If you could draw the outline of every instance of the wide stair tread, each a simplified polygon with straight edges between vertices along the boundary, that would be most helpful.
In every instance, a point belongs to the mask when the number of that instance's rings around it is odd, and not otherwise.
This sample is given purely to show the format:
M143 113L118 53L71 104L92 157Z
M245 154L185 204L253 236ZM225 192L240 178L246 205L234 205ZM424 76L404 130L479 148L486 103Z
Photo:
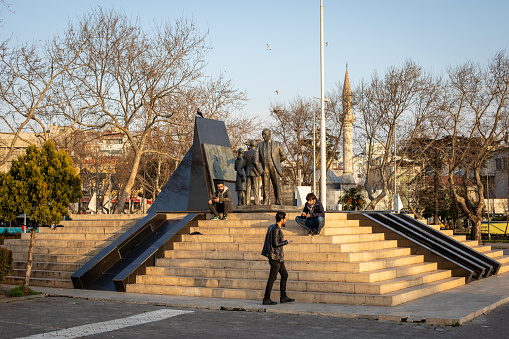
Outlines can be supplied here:
M409 287L404 289L381 295L367 294L343 293L310 292L304 291L289 291L290 296L300 302L319 303L332 303L343 304L392 306L431 294L459 286L464 284L464 278L447 278L421 285ZM152 293L203 297L222 298L241 299L262 300L264 291L260 289L247 289L215 288L183 286L149 285L133 284L127 286L127 292L144 293Z
M350 262L372 260L386 258L390 258L402 256L407 256L411 254L411 249L407 248L390 248L386 249L381 249L365 251L343 253L331 252L314 253L304 252L286 252L285 257L287 261L323 261ZM267 260L259 252L245 251L199 251L177 250L167 250L164 254L164 258L186 259L207 259L211 260L216 259L245 260Z
M289 270L300 270L336 272L361 272L372 271L385 268L397 267L414 264L423 263L423 255L411 255L396 257L379 259L367 261L349 262L336 262L332 261L326 262L298 261L286 261L286 265ZM161 258L156 260L156 266L165 266L205 268L210 268L221 269L225 268L256 269L266 269L266 261L261 255L258 260L242 260L220 259L213 260L207 259L196 259L198 258L189 259Z
M30 280L30 285L35 286L47 287L60 288L68 288L73 289L73 284L70 278L68 279L51 278L47 278L31 277ZM4 282L5 284L16 285L22 284L24 281L24 276L15 276L9 275L11 276L7 276Z
M392 279L376 283L327 282L325 281L288 280L287 287L289 291L322 292L337 293L381 294L392 292L401 289L452 277L449 270L436 270L429 272ZM184 286L189 286L215 288L257 289L264 290L267 281L266 276L254 279L241 278L237 279L203 277L163 276L153 275L137 276L137 283L151 285ZM273 287L278 291L278 283Z
M332 271L294 270L289 270L290 275L297 275L299 280L326 281L349 282L376 282L430 271L437 270L437 264L430 262L419 263L364 272ZM197 277L209 277L244 278L262 274L266 276L268 268L267 263L265 263L265 268L254 269L236 268L218 268L196 267L158 266L147 267L147 274L168 275L181 275Z

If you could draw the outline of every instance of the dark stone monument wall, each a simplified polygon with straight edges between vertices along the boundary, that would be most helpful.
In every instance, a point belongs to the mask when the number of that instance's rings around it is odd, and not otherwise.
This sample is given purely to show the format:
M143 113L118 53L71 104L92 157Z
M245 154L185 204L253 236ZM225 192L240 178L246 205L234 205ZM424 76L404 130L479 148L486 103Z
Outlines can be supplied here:
M193 144L190 150L189 150L148 211L150 213L170 211L208 211L208 199L211 193L209 192L210 180L208 176L204 158L202 152L202 144L208 144L231 147L227 132L226 127L223 121L201 118L196 118L194 129ZM232 194L236 199L236 193L233 188ZM229 184L229 189L232 189Z

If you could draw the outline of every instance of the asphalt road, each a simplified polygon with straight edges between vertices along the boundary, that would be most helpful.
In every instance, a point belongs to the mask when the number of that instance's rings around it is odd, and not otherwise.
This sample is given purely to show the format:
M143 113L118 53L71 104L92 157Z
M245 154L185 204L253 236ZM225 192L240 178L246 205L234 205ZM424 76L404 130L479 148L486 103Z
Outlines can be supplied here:
M440 338L504 338L509 332L509 304L500 307L488 314L477 318L461 326L453 327L446 327L421 323L400 323L358 319L347 319L317 316L288 315L259 312L232 311L174 308L170 307L106 301L96 301L59 297L37 297L26 299L12 299L8 302L0 302L0 338L16 338L54 332L49 337L55 338L60 333L67 338L70 330L77 337L86 335L86 331L94 328L95 332L86 338L277 338ZM180 310L190 312L161 319L151 318L153 314L164 312L174 312L169 310ZM135 318L145 315L149 321L138 325ZM115 329L109 327L112 323L127 327ZM66 333L57 331L68 329ZM33 338L42 338L46 336L37 336Z

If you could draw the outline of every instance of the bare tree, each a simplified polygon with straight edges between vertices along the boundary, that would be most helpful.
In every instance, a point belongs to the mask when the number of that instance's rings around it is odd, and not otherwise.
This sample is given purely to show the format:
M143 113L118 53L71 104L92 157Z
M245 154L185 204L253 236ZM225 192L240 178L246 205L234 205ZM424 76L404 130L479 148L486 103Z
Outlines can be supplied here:
M90 37L86 32L77 32L71 31L62 37L56 37L45 43L36 42L13 47L9 47L9 42L5 42L0 48L0 100L3 113L0 118L3 123L13 136L8 145L9 151L0 160L0 165L5 163L12 157L16 141L22 137L21 133L31 129L39 132L42 139L41 144L50 139L54 139L66 133L78 119L81 110L71 105L69 96L62 93L61 89L67 76L76 72L81 66L78 57ZM61 130L55 135L48 135L49 120L56 119L62 106L65 106L72 121L67 124L67 128ZM67 45L72 39L74 48L68 50ZM73 89L69 88L67 93L71 93Z
M389 67L384 76L380 78L375 72L369 83L362 81L354 93L354 106L359 118L358 132L366 143L366 177L365 186L370 202L366 209L375 209L376 205L392 190L394 165L400 167L414 139L419 136L428 118L433 115L436 109L433 105L437 89L435 80L413 61L408 60L400 67ZM397 159L394 158L394 137L400 144L397 149ZM404 174L401 170L399 176Z
M166 102L176 100L182 95L183 89L194 84L202 75L202 71L205 65L204 58L208 48L205 40L206 34L201 34L193 21L180 18L172 25L168 23L154 23L150 33L142 30L138 21L116 12L97 9L85 15L74 28L72 24L68 31L87 32L91 37L78 59L87 66L73 76L73 83L82 90L81 99L89 108L80 123L88 128L100 129L114 127L126 135L133 155L132 169L119 197L116 212L121 213L124 208L124 204L135 182L136 176L152 128L165 124L171 124L174 116L173 112L162 106L162 99L167 98Z
M312 180L313 172L313 108L315 108L316 124L316 139L315 143L316 151L316 162L315 166L318 170L320 163L319 139L320 133L320 107L313 106L312 101L301 97L296 97L286 105L278 103L271 104L272 129L275 136L280 138L287 154L286 167L289 171L290 182L296 183L299 169L301 171L303 183L309 184ZM326 164L329 167L333 160L337 158L339 145L341 134L341 101L336 94L333 99L330 99L325 108L326 122L326 157L327 155Z
M485 205L484 200L484 188L482 176L486 161L491 155L509 127L508 97L509 93L509 59L505 51L500 51L491 59L486 67L476 63L470 62L449 69L447 73L448 79L443 89L439 104L441 112L441 127L445 138L448 142L448 154L447 161L449 181L454 198L463 212L473 224L472 237L481 242L481 229L482 213ZM459 192L459 188L467 186L470 181L477 188L474 196L467 194L463 197ZM459 181L454 179L458 175L462 175L463 180Z

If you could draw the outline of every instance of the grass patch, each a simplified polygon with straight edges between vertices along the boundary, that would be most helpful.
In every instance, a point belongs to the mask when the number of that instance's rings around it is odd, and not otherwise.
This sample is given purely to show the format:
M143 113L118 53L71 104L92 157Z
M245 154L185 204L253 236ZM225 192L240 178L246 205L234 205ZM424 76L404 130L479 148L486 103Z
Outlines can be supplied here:
M29 288L27 293L25 295L23 292L24 287L23 284L12 289L8 292L8 295L11 297L21 297L27 295L37 295L41 293L39 292L34 291Z

